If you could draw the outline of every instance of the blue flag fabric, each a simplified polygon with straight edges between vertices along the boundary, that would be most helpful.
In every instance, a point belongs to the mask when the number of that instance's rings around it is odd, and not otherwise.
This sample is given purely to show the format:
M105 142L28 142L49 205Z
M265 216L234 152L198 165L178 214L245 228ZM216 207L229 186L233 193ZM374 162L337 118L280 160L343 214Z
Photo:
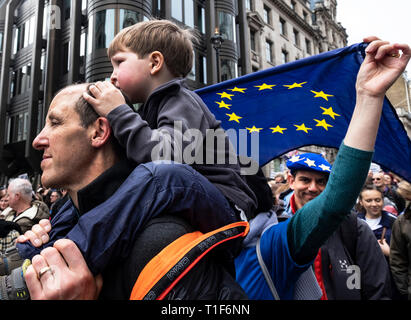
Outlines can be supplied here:
M357 74L364 59L367 44L361 43L292 62L203 88L196 91L221 123L223 128L234 134L229 134L230 138L240 155L250 156L262 166L273 159L292 150L308 145L339 148L347 130L356 102L356 93L355 86ZM411 142L391 103L385 98L380 126L377 137L373 161L407 180L411 182ZM251 135L259 135L258 154L253 154ZM242 135L247 137L247 147L241 151Z

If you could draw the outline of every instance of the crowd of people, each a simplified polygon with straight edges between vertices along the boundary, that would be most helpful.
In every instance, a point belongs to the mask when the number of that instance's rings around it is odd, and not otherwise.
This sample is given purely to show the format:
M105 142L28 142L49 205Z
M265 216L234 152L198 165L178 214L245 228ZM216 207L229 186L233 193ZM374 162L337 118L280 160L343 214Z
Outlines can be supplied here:
M367 177L372 159L385 93L404 70L411 56L411 50L407 44L392 44L374 37L364 38L369 44L357 78L357 100L350 124L333 166L320 155L308 153L294 156L287 161L288 174L268 182L261 170L256 174L243 176L230 141L215 118L197 95L185 87L183 79L192 68L193 52L191 33L166 20L150 20L126 28L116 35L108 49L113 68L112 81L71 85L59 91L49 106L45 125L33 142L33 147L43 152L41 184L45 187L34 193L29 180L18 178L9 181L2 210L1 232L7 240L0 257L0 299L105 299L234 300L245 299L268 300L399 299L410 298L408 251L410 204L404 194L411 189L401 181L396 190L372 177L373 186L368 186ZM204 137L212 129L223 138L224 144L206 145L202 139L186 140L174 128L177 121L184 132L195 127ZM179 154L203 149L193 163L181 163ZM225 161L209 162L222 154ZM143 103L137 112L129 105Z

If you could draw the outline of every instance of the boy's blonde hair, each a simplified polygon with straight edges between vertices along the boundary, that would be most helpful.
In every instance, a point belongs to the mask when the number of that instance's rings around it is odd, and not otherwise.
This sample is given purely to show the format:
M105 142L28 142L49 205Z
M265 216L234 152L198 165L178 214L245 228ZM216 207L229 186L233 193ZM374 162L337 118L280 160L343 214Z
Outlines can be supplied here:
M115 36L108 49L108 57L111 59L117 52L127 49L137 54L140 59L155 51L159 51L163 54L167 67L174 76L179 77L185 77L191 71L193 63L193 34L188 30L181 28L171 21L165 20L151 20L138 23L122 30Z

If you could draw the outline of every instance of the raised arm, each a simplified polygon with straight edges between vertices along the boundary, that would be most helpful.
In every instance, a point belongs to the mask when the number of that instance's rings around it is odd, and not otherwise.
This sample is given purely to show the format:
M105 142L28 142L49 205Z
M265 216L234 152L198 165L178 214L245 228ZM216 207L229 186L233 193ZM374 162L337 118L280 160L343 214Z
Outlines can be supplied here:
M410 46L403 44L390 44L374 37L364 38L365 42L371 42L366 50L366 56L357 76L356 90L357 98L355 109L343 143L340 149L327 185L323 192L316 198L308 203L293 216L288 227L287 236L291 254L295 261L301 264L307 263L313 259L321 246L338 227L341 222L350 211L354 205L359 192L366 178L372 157L380 120L385 93L388 89L403 72L411 56Z
M408 62L411 56L411 51L408 45L404 44L391 44L374 37L364 38L364 42L371 42L366 49L366 57L360 68L357 78L356 88L357 94L357 101L349 127L344 140L344 144L350 147L366 151L373 151L379 125L384 97L386 92L399 76L403 73Z

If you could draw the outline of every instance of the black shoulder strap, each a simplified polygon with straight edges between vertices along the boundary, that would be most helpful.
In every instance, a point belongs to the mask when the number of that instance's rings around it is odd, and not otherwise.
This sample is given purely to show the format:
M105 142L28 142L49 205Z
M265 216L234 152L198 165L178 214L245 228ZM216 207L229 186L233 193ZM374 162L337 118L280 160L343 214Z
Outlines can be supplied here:
M340 231L342 239L344 246L347 250L349 255L353 261L351 262L355 262L358 232L357 219L357 214L353 211L351 211L349 215L346 218L341 224L340 227Z

